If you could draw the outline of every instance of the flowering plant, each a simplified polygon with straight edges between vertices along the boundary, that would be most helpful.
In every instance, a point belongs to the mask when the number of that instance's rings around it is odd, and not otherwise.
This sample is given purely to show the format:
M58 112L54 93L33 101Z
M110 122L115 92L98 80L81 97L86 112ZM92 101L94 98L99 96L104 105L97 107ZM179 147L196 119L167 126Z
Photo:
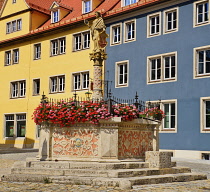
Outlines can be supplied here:
M103 101L95 103L88 101L80 102L77 106L77 103L71 100L67 101L69 102L63 101L56 103L50 103L52 104L44 103L40 104L34 111L32 118L36 124L42 124L43 122L47 122L55 124L62 126L60 127L69 126L77 122L84 122L88 121L93 124L98 124L99 120L103 119L107 120L113 117L121 117L123 121L126 121L138 118L139 117L149 117L153 116L154 117L158 114L162 114L160 121L164 117L164 113L161 110L153 108L154 109L148 109L143 112L139 112L137 108L133 105L127 106L122 104L112 105L113 111L112 115L109 113L107 104Z
M152 108L148 108L146 109L142 112L139 113L140 117L151 118L152 118L156 120L162 120L165 116L164 112L160 109L158 107L154 107Z

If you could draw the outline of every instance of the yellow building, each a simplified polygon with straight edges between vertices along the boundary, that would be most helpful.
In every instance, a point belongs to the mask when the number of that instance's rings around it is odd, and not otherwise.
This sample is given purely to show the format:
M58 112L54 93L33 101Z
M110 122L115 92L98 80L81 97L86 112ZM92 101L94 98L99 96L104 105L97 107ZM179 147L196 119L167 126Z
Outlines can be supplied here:
M103 1L97 0L62 0L58 1L50 0L46 1L28 0L5 0L0 13L0 24L1 28L0 33L0 85L1 89L0 98L0 123L1 127L0 132L0 147L38 148L38 129L32 119L33 112L40 102L42 93L51 98L63 98L72 97L76 89L77 94L84 97L89 88L89 84L90 80L93 76L93 63L89 59L89 54L91 50L90 40L91 36L88 28L84 23L84 19L93 19L95 10L99 10L103 8ZM112 5L106 5L107 9Z

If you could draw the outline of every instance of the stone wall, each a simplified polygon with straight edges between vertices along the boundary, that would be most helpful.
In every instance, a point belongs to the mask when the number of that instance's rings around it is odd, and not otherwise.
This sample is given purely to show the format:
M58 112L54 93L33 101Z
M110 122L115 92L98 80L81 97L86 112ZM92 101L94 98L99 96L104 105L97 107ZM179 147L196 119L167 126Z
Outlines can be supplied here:
M54 125L50 124L46 124L41 126L40 136L39 159L44 160L79 160L98 161L113 160L118 161L122 159L129 159L131 158L140 159L145 157L145 151L155 151L159 150L158 145L158 124L153 121L141 119L137 119L132 121L126 122L121 122L121 118L116 118L106 121L101 121L98 125L94 125L89 123L77 123L69 127L58 127Z

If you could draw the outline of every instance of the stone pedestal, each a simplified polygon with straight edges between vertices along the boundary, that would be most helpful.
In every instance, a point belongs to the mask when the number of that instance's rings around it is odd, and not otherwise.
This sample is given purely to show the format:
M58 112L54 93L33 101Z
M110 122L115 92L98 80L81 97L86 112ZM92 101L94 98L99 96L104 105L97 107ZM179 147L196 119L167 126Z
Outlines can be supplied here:
M149 163L149 167L152 168L171 168L172 164L171 161L171 156L172 156L171 152L167 152L151 151L147 151L146 154L145 158L145 162L148 162Z
M94 125L89 123L77 123L69 127L60 127L53 125L42 125L40 135L39 160L68 160L91 161L119 161L125 159L145 159L145 151L157 151L158 142L157 138L158 132L158 124L153 121L142 119L136 119L132 121L126 122L121 122L121 118L114 118L111 120L107 120L101 121L98 125Z

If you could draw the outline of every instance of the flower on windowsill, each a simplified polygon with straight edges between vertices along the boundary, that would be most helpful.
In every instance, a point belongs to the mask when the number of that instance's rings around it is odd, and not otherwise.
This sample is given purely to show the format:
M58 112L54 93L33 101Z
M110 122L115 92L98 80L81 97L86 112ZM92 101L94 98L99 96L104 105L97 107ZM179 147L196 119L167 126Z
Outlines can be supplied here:
M140 112L139 116L145 118L152 118L152 119L161 121L165 116L164 112L160 109L158 107L154 107L152 108L148 108L146 109L142 112Z

